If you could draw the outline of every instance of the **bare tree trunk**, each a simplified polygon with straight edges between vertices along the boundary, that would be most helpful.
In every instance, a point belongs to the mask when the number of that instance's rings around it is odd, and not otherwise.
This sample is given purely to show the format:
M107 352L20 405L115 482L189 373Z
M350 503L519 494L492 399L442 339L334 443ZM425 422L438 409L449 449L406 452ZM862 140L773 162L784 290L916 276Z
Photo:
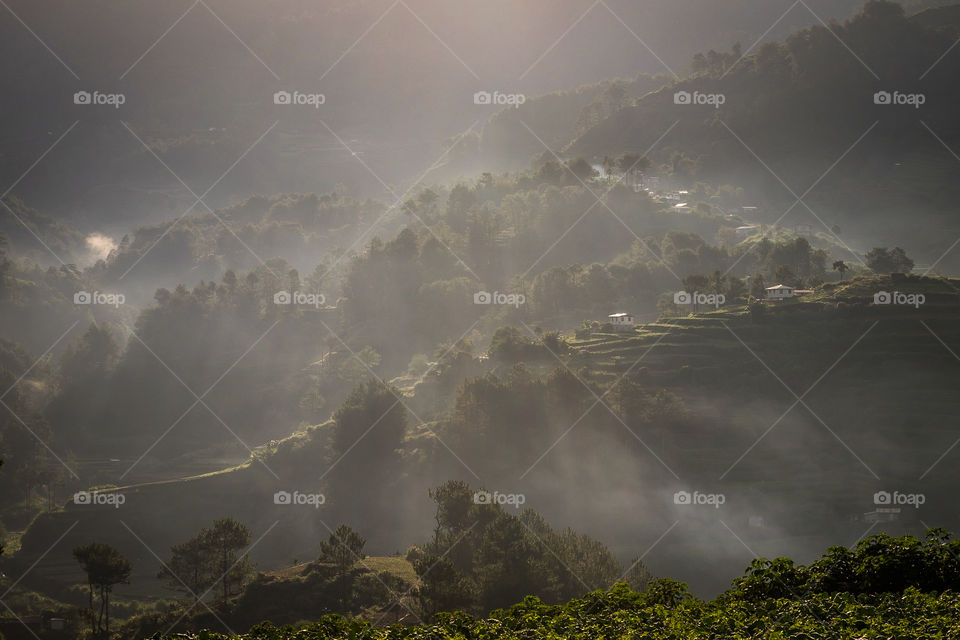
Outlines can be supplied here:
M228 577L229 569L227 564L228 558L227 559L226 544L222 551L222 562L221 567L223 570L222 584L223 586L223 599L225 603L227 599L228 583Z
M102 584L100 587L100 599L101 601L97 627L98 629L98 634L103 628L103 621L106 597L104 590L105 588Z
M89 604L90 615L90 619L91 627L94 626L95 614L93 594L93 587L92 582L88 582ZM97 630L94 627L94 632Z

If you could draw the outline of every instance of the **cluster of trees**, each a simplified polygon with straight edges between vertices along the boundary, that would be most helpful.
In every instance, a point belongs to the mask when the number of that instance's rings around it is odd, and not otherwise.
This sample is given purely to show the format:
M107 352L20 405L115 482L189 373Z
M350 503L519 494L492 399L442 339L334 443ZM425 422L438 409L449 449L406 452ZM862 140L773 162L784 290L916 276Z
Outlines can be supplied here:
M336 530L331 532L327 540L321 543L318 559L319 562L332 564L340 574L345 574L359 561L363 560L363 550L367 540L347 525L341 524Z
M45 410L53 431L65 445L78 450L109 435L118 455L140 449L177 421L179 437L163 444L175 447L167 453L181 452L190 446L206 446L230 439L215 416L202 408L181 416L190 405L184 383L200 395L229 370L204 401L243 438L265 438L285 436L297 423L322 423L336 403L380 365L380 354L371 348L356 347L362 362L329 331L341 332L337 313L274 303L274 295L281 291L320 291L319 274L300 279L298 272L281 260L273 260L270 269L262 266L241 276L228 270L220 283L202 282L193 288L158 289L152 305L139 313L132 334L105 321L90 325L82 335L70 342L60 357L54 394ZM268 391L273 401L265 404L259 395Z
M506 363L498 371L465 380L459 388L450 411L439 421L438 430L444 441L483 477L506 477L534 461L546 443L555 442L573 423L581 426L565 436L557 451L576 451L585 467L592 461L602 466L605 456L619 456L636 444L636 438L661 440L688 424L688 414L682 399L638 376L627 376L612 386L609 380L579 377L566 367L558 365L545 375L537 377L524 363ZM528 348L538 348L541 359L557 362L544 344L549 338L545 335L542 342L528 344ZM556 455L544 460L543 466L563 465L563 455ZM438 454L436 463L442 463L448 459ZM556 472L570 473L569 469L556 468ZM497 332L513 334L515 330L506 329Z
M174 617L184 618L212 593L223 616L230 616L231 607L239 606L249 584L261 587L263 576L252 582L253 566L246 554L251 542L251 533L247 526L231 518L223 518L215 521L185 542L171 546L169 559L164 563L157 576L171 589L183 595L184 600L180 608L165 610L164 615L146 614L141 621L131 621L135 628L142 623L168 625ZM132 565L117 549L102 543L91 543L75 548L73 554L86 575L89 591L89 607L86 618L94 635L110 635L110 595L116 585L129 583ZM341 525L321 542L317 562L332 567L329 594L344 611L353 609L352 596L367 600L369 595L354 593L354 576L351 570L363 557L365 539L347 525ZM131 625L129 620L125 625L124 632ZM196 615L206 615L198 610Z
M811 593L839 593L862 594L899 593L911 587L927 592L957 591L960 587L960 540L953 539L949 531L938 528L928 530L924 539L911 536L892 537L884 533L872 535L859 541L853 549L840 546L831 547L821 558L809 565L795 564L790 558L758 559L753 561L743 577L737 579L727 597L754 600L803 597Z
M741 301L748 294L758 298L763 296L763 283L774 282L795 286L815 286L825 280L828 251L812 245L804 236L782 241L764 238L757 242L728 247L712 245L697 233L672 230L665 233L662 238L648 237L643 243L636 241L630 251L608 264L572 264L545 270L535 277L529 289L529 304L540 317L578 310L595 315L617 308L647 311L672 309L672 293L681 287L690 292L723 293L728 302ZM749 288L744 279L751 275ZM659 297L666 291L671 293L663 298Z
M442 611L463 610L485 612L523 600L526 596L535 595L551 602L560 602L596 589L607 588L619 580L643 590L651 576L637 558L626 572L603 544L568 529L559 532L552 529L540 515L530 509L511 515L499 505L476 500L474 491L463 481L450 481L429 492L437 506L435 531L432 539L425 546L412 548L408 554L422 582L416 593L424 613L430 615Z
M529 278L549 267L578 261L609 260L630 248L631 237L621 224L639 228L651 222L664 232L669 228L668 220L660 218L660 207L646 195L621 186L613 191L607 205L616 212L616 217L603 209L576 178L589 179L594 169L582 159L563 167L552 157L528 172L499 176L484 174L473 184L458 184L448 191L426 189L404 203L404 209L411 217L411 224L388 243L374 238L348 266L342 282L344 325L357 344L370 344L384 354L385 363L395 365L392 346L402 342L421 352L431 352L438 339L453 339L469 328L473 320L485 312L497 314L500 319L523 316L527 308L475 306L472 295L481 290L529 294L525 280L516 278L530 269ZM592 207L589 223L575 224ZM639 155L619 159L638 166Z
M252 571L252 564L246 556L246 550L250 543L251 534L246 526L230 518L218 519L186 542L172 546L170 559L164 564L158 575L172 589L183 593L191 605L204 599L212 590L217 589L219 599L223 601L239 592ZM106 543L94 542L74 548L73 555L86 575L89 595L87 621L94 634L108 636L110 632L110 596L116 585L129 583L132 567L130 561L119 551Z
M505 109L493 115L483 127L482 140L478 146L486 165L521 169L531 157L540 157L543 151L541 140L552 149L562 149L579 136L632 104L634 99L668 84L671 80L670 76L639 73L632 79L604 80L597 83L538 96L529 96L525 103L514 109ZM530 134L527 127L534 129L540 140Z
M318 254L335 252L335 247L348 244L356 229L364 229L382 214L384 206L381 202L357 199L335 191L324 194L287 194L273 197L255 196L220 211L216 215L198 214L152 226L139 227L132 235L124 236L108 259L97 264L90 271L103 282L116 282L129 271L141 283L163 286L170 282L195 282L199 279L219 279L225 269L246 271L261 266L260 259L282 256L293 265L314 265Z
M158 575L172 589L183 592L189 600L201 599L216 586L220 600L225 600L239 591L252 570L252 565L245 553L252 536L247 526L231 518L218 519L209 527L203 529L190 539L171 548L171 556Z
M891 249L884 247L874 248L866 254L866 266L878 274L903 273L907 273L911 271L915 264L913 260L908 257L903 249L899 247Z
M590 611L628 605L632 611L647 606L674 608L697 603L684 584L667 579L654 579L638 557L625 570L602 543L568 529L557 532L532 509L509 513L503 506L476 498L480 494L463 481L448 481L429 492L436 506L434 534L426 544L409 548L407 555L421 582L412 592L425 618L444 611L503 616L501 608L513 605L512 611L580 598ZM859 541L854 548L832 547L811 565L796 565L790 558L758 559L709 608L775 601L809 603L824 595L866 598L915 593L950 593L960 589L960 542L944 529L930 529L924 538L876 534ZM243 524L222 518L190 540L171 549L172 556L159 575L192 600L201 600L219 583L219 599L224 602L241 590L251 570L241 551L249 544L250 533ZM129 581L132 566L116 549L98 542L74 548L74 555L87 577L89 596L88 620L95 634L109 634L109 599L114 587ZM342 524L321 543L317 562L333 568L331 593L352 594L353 569L363 558L365 539L350 527ZM259 597L270 597L269 592L260 590ZM340 606L350 606L341 597Z
M849 229L902 229L896 222L905 214L947 216L959 191L949 178L949 157L942 154L937 139L912 135L916 114L872 104L877 87L871 72L904 93L922 93L928 98L923 108L925 122L947 122L955 91L948 79L957 75L958 60L941 55L956 41L957 17L947 9L909 17L902 4L887 0L869 0L851 20L799 30L780 42L768 41L747 52L738 43L725 52L712 51L695 56L688 74L667 88L652 92L594 126L569 147L570 153L592 157L651 145L680 117L672 98L676 91L716 93L729 97L719 110L720 119L742 139L749 151L723 126L717 126L717 110L705 109L693 113L671 132L669 145L662 145L653 160L689 180L739 184L755 193L764 194L777 210L785 210L794 202L781 184L809 184L813 176L821 176L828 158L838 157L875 119L883 119L866 144L855 150L820 183L808 202L820 218L836 220ZM905 232L915 244L937 242L930 230L938 224L919 224ZM944 144L956 149L957 133L949 128L937 133ZM778 174L757 171L755 154ZM683 164L668 161L680 151L687 157ZM898 43L895 52L889 49L889 42Z
M38 378L46 381L52 378L49 368L36 363L19 345L0 339L0 423L0 445L3 449L6 463L4 471L9 480L0 485L0 508L10 508L17 504L30 505L36 502L50 508L54 507L58 490L66 485L70 479L69 473L63 465L53 457L43 443L51 439L51 429L30 393L17 384L24 372L33 369Z
M4 262L3 254L8 251L20 258L27 258L45 262L52 258L44 246L37 242L33 234L39 235L49 249L66 261L71 262L78 260L84 252L83 240L85 236L67 222L29 206L19 197L11 193L2 198L0 209L4 209L4 216L0 220L0 235L3 239L0 243L0 265Z
M398 389L372 379L355 388L333 416L333 431L327 452L329 493L337 498L337 513L342 520L353 522L365 529L379 526L387 528L402 516L393 507L397 484L402 478L402 460L401 453L408 426L408 413Z

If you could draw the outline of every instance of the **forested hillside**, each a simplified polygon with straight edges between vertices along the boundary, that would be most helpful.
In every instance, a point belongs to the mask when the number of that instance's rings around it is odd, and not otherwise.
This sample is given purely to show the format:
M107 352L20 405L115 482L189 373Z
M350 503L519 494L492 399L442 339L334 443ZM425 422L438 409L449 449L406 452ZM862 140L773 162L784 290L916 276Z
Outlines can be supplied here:
M956 230L953 204L959 195L949 177L956 171L955 150L960 144L952 109L958 99L955 86L945 79L957 76L958 59L948 53L960 32L955 7L931 10L908 18L896 4L869 2L861 15L830 28L818 25L791 35L781 43L767 42L748 52L745 45L696 55L690 75L631 102L565 147L568 154L589 157L649 148L663 138L652 157L672 166L674 174L688 184L698 181L737 184L755 194L768 222L807 223L824 232L834 225L856 235L875 240L894 227L911 247L938 255L947 248L925 231L930 225ZM677 105L677 93L724 96L720 105ZM914 105L875 103L876 93L918 97ZM906 211L917 226L898 224Z
M960 585L956 503L960 366L960 235L955 77L960 69L960 5L928 0L682 0L456 4L437 0L133 3L0 2L0 76L16 99L3 102L0 209L0 583L2 640L115 640L131 638L373 639L466 638L954 638L959 632L955 592Z

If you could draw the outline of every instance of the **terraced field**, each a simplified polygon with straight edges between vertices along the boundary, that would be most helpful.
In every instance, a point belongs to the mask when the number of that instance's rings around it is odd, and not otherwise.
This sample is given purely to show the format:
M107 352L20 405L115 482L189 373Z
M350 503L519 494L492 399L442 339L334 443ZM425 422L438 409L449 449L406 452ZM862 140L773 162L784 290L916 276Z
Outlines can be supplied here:
M591 380L604 389L625 374L652 388L665 388L682 398L691 415L686 428L652 435L651 447L682 476L724 486L724 490L750 504L767 505L787 520L794 533L843 523L873 509L872 495L879 490L923 491L928 498L923 510L904 511L897 526L920 526L919 521L953 521L953 495L958 478L955 471L960 450L952 448L960 436L955 417L960 413L960 298L957 281L939 278L896 280L874 277L824 287L804 299L766 305L762 316L752 316L744 306L679 318L666 318L624 334L594 334L580 340L570 335L571 356L568 364L574 371L589 371ZM874 304L873 293L880 291L922 292L927 299L921 307Z

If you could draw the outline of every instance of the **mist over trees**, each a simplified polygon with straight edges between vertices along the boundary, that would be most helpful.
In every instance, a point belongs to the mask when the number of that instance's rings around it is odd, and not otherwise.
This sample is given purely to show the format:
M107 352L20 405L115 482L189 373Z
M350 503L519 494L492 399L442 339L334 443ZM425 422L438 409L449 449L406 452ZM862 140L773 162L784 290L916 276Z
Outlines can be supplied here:
M203 2L182 8L147 2L90 6L11 0L0 28L0 50L17 63L0 69L12 100L3 103L0 210L0 557L0 636L36 640L201 637L285 638L626 637L834 638L957 637L956 437L960 297L955 116L960 5L942 0L811 0L791 6L757 0L554 3L549 7L498 0L468 8L441 2Z

